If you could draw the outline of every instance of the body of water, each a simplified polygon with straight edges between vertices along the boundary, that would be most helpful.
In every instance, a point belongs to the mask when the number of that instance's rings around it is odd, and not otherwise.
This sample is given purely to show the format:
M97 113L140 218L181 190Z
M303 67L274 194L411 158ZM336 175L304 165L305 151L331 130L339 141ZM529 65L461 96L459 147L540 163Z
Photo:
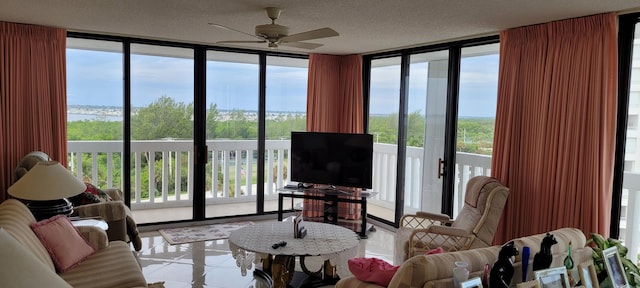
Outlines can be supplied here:
M86 120L91 120L110 121L123 121L123 117L121 116L112 116L93 114L76 114L68 113L67 116L67 122L81 121Z

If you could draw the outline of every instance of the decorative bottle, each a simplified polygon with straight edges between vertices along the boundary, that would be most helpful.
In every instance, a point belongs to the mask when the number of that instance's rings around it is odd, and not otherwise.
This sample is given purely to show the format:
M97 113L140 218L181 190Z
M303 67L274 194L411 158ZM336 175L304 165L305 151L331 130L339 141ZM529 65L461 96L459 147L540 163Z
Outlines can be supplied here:
M467 280L469 276L469 270L467 269L468 265L466 262L460 261L456 261L455 263L456 267L453 268L453 277L454 287L458 288L462 282Z
M569 280L571 286L573 286L575 283L572 275L572 271L574 266L574 262L572 258L572 245L571 240L568 245L568 251L567 255L564 260L564 266L566 267Z

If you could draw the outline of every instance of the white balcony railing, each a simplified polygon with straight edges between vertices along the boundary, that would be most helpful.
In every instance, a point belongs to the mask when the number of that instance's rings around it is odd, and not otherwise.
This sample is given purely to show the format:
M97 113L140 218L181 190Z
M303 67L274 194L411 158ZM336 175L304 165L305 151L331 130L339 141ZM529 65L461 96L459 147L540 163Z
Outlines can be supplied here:
M131 206L133 210L154 209L191 206L193 197L193 141L175 140L165 141L131 141L132 165L132 195ZM249 202L255 202L257 190L252 178L256 173L257 140L210 140L206 142L208 147L207 180L206 204L219 204ZM122 183L121 170L122 141L68 141L69 168L80 179L101 187L114 187ZM373 190L379 193L371 202L391 209L395 206L395 179L397 147L395 145L376 143L374 147L373 172ZM625 209L629 207L640 207L640 173L625 172L624 180L621 225L621 237L629 249L628 255L638 255L640 243L640 209ZM277 199L276 188L284 185L290 180L286 168L291 166L288 160L290 145L289 140L270 140L266 142L265 185L265 200ZM491 156L458 152L456 156L455 175L454 216L462 206L463 196L468 180L476 175L490 175ZM411 175L405 183L405 207L409 210L419 210L423 198L421 178L423 152L421 148L409 147L406 154L406 175ZM141 177L142 175L154 175L154 177ZM143 183L145 178L154 180Z

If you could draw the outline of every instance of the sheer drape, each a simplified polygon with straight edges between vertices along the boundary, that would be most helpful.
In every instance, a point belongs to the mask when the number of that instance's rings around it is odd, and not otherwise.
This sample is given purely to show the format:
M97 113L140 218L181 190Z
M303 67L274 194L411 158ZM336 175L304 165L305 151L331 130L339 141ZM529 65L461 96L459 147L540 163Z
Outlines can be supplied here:
M578 227L586 233L596 232L608 235L610 217L614 156L614 144L617 97L617 46L615 13L593 16L507 30L501 33L500 69L492 173L510 189L510 195L494 242L501 243L516 237L538 233L562 227Z
M43 151L66 166L66 33L64 29L0 22L0 134L3 138L0 142L0 192L0 201L7 198L6 191L13 182L14 169L22 157L33 150Z
M310 54L309 61L308 93L307 104L307 132L328 132L363 133L362 69L362 59L360 55L336 56L332 55ZM324 205L322 201L304 200L304 206L303 215L309 217L318 217L323 215ZM360 217L359 210L360 204L339 203L339 217L351 219L356 219Z

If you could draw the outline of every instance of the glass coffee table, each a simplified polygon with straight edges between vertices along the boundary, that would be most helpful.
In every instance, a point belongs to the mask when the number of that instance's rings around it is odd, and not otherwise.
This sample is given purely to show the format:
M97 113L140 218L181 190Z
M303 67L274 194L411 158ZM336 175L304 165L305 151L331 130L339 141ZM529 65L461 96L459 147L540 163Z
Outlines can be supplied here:
M293 278L295 271L295 257L300 257L300 264L303 271L314 280L319 280L324 284L333 284L341 277L350 275L347 264L347 260L355 257L358 251L360 237L354 231L337 225L313 222L306 222L307 236L301 239L293 237L293 222L264 222L247 226L231 232L229 238L229 246L236 263L241 269L243 275L256 264L262 264L262 270L273 277L273 288L286 288ZM318 256L324 261L324 265L318 271L312 272L305 266L305 259L309 256Z

